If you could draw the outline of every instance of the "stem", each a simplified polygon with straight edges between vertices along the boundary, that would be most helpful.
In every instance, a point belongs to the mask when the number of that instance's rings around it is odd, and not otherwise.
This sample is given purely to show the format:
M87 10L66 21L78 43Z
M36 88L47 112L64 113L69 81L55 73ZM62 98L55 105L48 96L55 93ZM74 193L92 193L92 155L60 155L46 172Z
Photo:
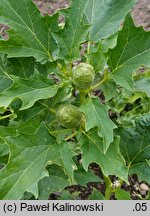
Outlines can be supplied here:
M120 178L119 177L120 188L122 186L123 182L124 181Z
M67 76L66 71L66 70L61 64L57 63L57 66L59 70L63 73L63 78L65 76L66 77Z
M64 140L67 141L73 138L77 133L76 131L73 133Z
M104 77L101 81L96 84L97 85L92 86L90 90L94 90L95 89L104 83L108 78L109 72L108 74L108 70L107 68L104 72Z
M63 130L52 131L49 133L53 134L57 134L71 131L73 129L65 129Z
M56 111L54 109L50 108L50 110L49 108L50 112L56 115Z
M14 115L12 112L11 114L3 116L0 117L0 120L2 120L10 117Z
M73 64L71 61L69 65L70 65L70 69L69 72L70 78L72 76L72 72Z
M108 200L109 200L113 191L113 186L111 180L109 176L105 177L107 176L103 175L106 186L105 195L105 199Z
M37 102L40 103L40 104L48 109L50 108L45 104L39 101Z
M1 30L0 29L0 34L2 34L2 33L5 29L3 26Z
M92 86L90 90L93 90L97 88L101 85L106 81L107 77L104 77L101 81L96 84L97 85Z
M55 119L48 124L51 125L58 122L58 121L59 120Z
M51 112L54 114L56 114L56 111L54 109L50 108L45 104L39 101L39 103L45 107Z
M82 104L85 100L86 93L84 92L80 92L80 104Z
M90 54L90 44L91 46L90 41L88 41L87 52L87 54Z
M65 129L53 131L52 132L48 126L47 128L49 132L49 133L53 135L54 134L58 134L66 132L69 132L73 130L71 129ZM55 120L53 121L51 122L53 122L57 121Z

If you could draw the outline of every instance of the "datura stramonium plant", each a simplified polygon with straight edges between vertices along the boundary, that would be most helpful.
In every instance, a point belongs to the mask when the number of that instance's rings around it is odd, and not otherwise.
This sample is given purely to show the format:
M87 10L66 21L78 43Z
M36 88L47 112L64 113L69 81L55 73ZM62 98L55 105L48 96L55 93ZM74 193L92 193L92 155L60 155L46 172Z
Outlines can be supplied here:
M91 86L94 80L95 74L95 72L93 66L87 63L82 63L78 64L75 68L74 66L73 73L73 82L77 89L81 92L85 92L85 93L89 92Z
M62 125L67 128L77 128L81 123L81 121L83 116L82 112L80 112L76 106L69 104L64 104L66 105L61 105L58 110L57 114L57 118Z

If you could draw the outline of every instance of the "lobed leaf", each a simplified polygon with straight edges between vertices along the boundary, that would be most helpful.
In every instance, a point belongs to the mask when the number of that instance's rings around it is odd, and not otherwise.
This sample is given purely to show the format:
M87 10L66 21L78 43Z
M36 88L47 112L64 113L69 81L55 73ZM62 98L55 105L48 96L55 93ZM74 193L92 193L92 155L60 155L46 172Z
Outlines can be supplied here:
M48 175L45 169L44 169L47 157L48 152L54 142L55 142L52 137L50 137L43 126L34 134L30 136L19 134L15 137L7 137L7 143L9 146L11 152L8 165L0 171L0 199L17 199L21 198L26 190L33 193L37 197L38 192L37 189L37 182L42 178L47 175ZM41 143L40 136L45 137Z
M90 40L93 41L97 41L101 39L107 38L116 32L117 32L120 25L126 15L131 9L135 3L137 1L135 0L128 0L124 1L120 0L104 0L106 1L100 0L88 0L87 3L85 10L85 14L87 18L89 23L91 24L90 33Z
M144 65L148 67L150 66L149 57L150 59L150 32L145 32L142 27L139 28L135 27L132 19L130 15L128 14L125 20L123 28L119 33L116 47L108 52L109 57L109 61L108 62L112 70L112 71L109 76L109 78L114 79L116 83L129 90L133 90L133 82L132 78L133 72L141 66Z
M88 200L104 200L105 199L102 193L97 190L94 188L92 193L89 197Z
M143 78L139 80L138 79L135 83L135 86L138 92L139 91L146 93L149 98L150 96L150 87L149 89L150 83L150 78L146 77L147 78Z
M34 73L35 69L34 66L35 68L35 62L34 58L30 57L25 57L27 58L9 58L5 60L5 64L7 69L7 73L11 75L19 76L26 79L30 78Z
M98 164L101 168L104 175L108 176L109 175L116 175L127 182L128 182L127 177L128 171L126 167L124 159L121 155L119 151L119 140L117 137L115 138L113 143L111 143L106 153L104 155L103 148L103 143L102 138L99 137L97 133L97 129L93 128L95 129L92 129L82 136L79 142L81 146L82 156L82 161L84 169L87 170L90 163L94 162Z
M51 17L48 16L42 17L40 13L37 8L31 0L21 0L23 1L18 0L12 1L14 0L4 0L0 5L0 22L7 25L12 29L8 31L9 37L9 41L0 40L0 52L4 52L8 54L8 57L27 57L34 56L38 61L42 61L52 59L52 54L57 48L56 44L52 36L52 31L58 29L58 16L57 14Z
M14 85L9 89L1 94L0 95L0 106L8 107L12 101L18 98L21 99L22 103L21 110L30 108L37 100L49 98L53 97L57 92L58 88L59 88L58 85L52 85L50 80L46 79L43 79L42 75L36 73L33 77L28 80L26 80L22 78L14 76L12 76L14 81Z
M69 192L65 190L65 191L62 192L60 200L76 200L77 198L76 193L75 195L70 193Z
M136 119L135 126L133 127L125 128L123 127L118 129L117 132L120 136L121 137L120 148L122 154L125 158L127 162L129 171L129 174L134 174L135 172L138 176L140 181L143 181L150 182L150 163L149 165L150 157L150 138L149 134L150 128L150 114L147 114Z
M13 85L13 80L9 74L8 75L8 71L6 65L4 63L4 56L2 55L0 55L0 93L1 93Z
M89 171L86 172L83 168L81 169L80 170L78 166L78 170L75 171L74 174L75 179L77 183L78 184L84 186L90 182L100 182L101 180L98 176L94 175L95 174Z
M85 114L86 118L86 126L85 124L86 131L90 130L91 128L98 127L98 135L103 138L103 143L104 141L103 148L103 152L106 152L109 147L110 144L113 140L113 129L116 128L116 125L109 119L108 114L108 108L106 105L102 104L98 98L87 98L85 102L82 105L80 109Z
M102 71L105 65L107 60L103 53L104 50L102 49L104 49L102 44L100 43L95 47L91 47L90 50L90 54L87 54L86 57L88 61L94 68L95 72L99 72Z
M71 153L71 146L66 141L62 141L59 145L60 145L60 156L63 164L65 168L65 172L66 174L69 178L70 183L73 183L71 184L75 183L74 176L74 170L78 169L77 168L77 167L74 162L72 158L73 153ZM67 158L66 156L67 154Z
M42 200L46 200L48 199L50 194L52 193L56 193L56 191L58 195L65 187L69 186L70 184L67 177L64 172L62 168L61 167L54 164L49 167L48 168L49 173L49 177L45 177L39 181L38 185L39 189L39 192L38 199Z
M26 79L32 76L34 73L35 67L34 69L35 61L33 58L14 58L8 59L6 55L4 54L0 54L0 93L1 93L11 87L13 84L14 83L13 78L11 75L14 75L22 77Z
M130 193L122 189L118 188L115 190L115 196L117 199L118 200L131 200Z
M81 0L83 1L77 0L73 0L72 3L71 7L66 11L63 14L65 18L65 24L64 28L55 33L53 33L53 35L59 46L60 51L58 57L59 58L61 59L72 60L78 59L80 57L79 48L80 43L84 42L85 41L85 37L87 33L89 28L89 24L86 21L84 17L84 11L87 1L88 0Z
M70 148L67 144L64 146L59 145L55 140L49 133L43 123L36 132L32 134L18 133L18 135L14 137L7 136L6 140L10 150L10 156L8 165L3 168L0 172L0 199L18 199L22 198L25 191L33 193L36 198L38 197L38 186L37 188L38 181L46 176L48 176L48 172L45 168L46 164L56 164L62 167L69 176L69 180L72 175L72 162L71 164L66 164L66 156L62 155L62 152L66 152L71 157L73 156L71 152ZM67 157L68 162L70 163L70 159Z

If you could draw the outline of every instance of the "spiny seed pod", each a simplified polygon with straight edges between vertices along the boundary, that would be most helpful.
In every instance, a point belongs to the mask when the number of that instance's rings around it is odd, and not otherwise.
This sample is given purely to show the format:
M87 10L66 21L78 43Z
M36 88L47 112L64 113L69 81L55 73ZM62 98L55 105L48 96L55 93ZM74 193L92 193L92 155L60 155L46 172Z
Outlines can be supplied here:
M75 128L79 126L81 122L82 117L82 113L77 109L79 108L73 105L69 104L70 105L61 105L58 110L57 114L57 118L62 125L67 128Z
M93 67L92 66L92 65L85 63L81 63L75 67L73 71L73 82L78 90L82 92L88 92L94 80L95 72Z

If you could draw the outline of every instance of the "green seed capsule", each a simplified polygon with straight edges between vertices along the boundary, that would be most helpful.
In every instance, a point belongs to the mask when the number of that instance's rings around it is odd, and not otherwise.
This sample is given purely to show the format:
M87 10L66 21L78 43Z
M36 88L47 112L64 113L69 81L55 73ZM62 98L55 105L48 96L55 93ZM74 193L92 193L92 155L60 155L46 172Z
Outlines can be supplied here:
M73 82L78 90L82 92L88 92L94 80L95 74L94 67L93 69L92 65L85 63L81 63L75 67L73 71Z
M60 108L58 110L57 114L57 118L62 125L67 128L75 128L79 126L81 122L82 117L82 113L77 109L79 108L73 105L69 104L70 105L64 105L60 106Z

